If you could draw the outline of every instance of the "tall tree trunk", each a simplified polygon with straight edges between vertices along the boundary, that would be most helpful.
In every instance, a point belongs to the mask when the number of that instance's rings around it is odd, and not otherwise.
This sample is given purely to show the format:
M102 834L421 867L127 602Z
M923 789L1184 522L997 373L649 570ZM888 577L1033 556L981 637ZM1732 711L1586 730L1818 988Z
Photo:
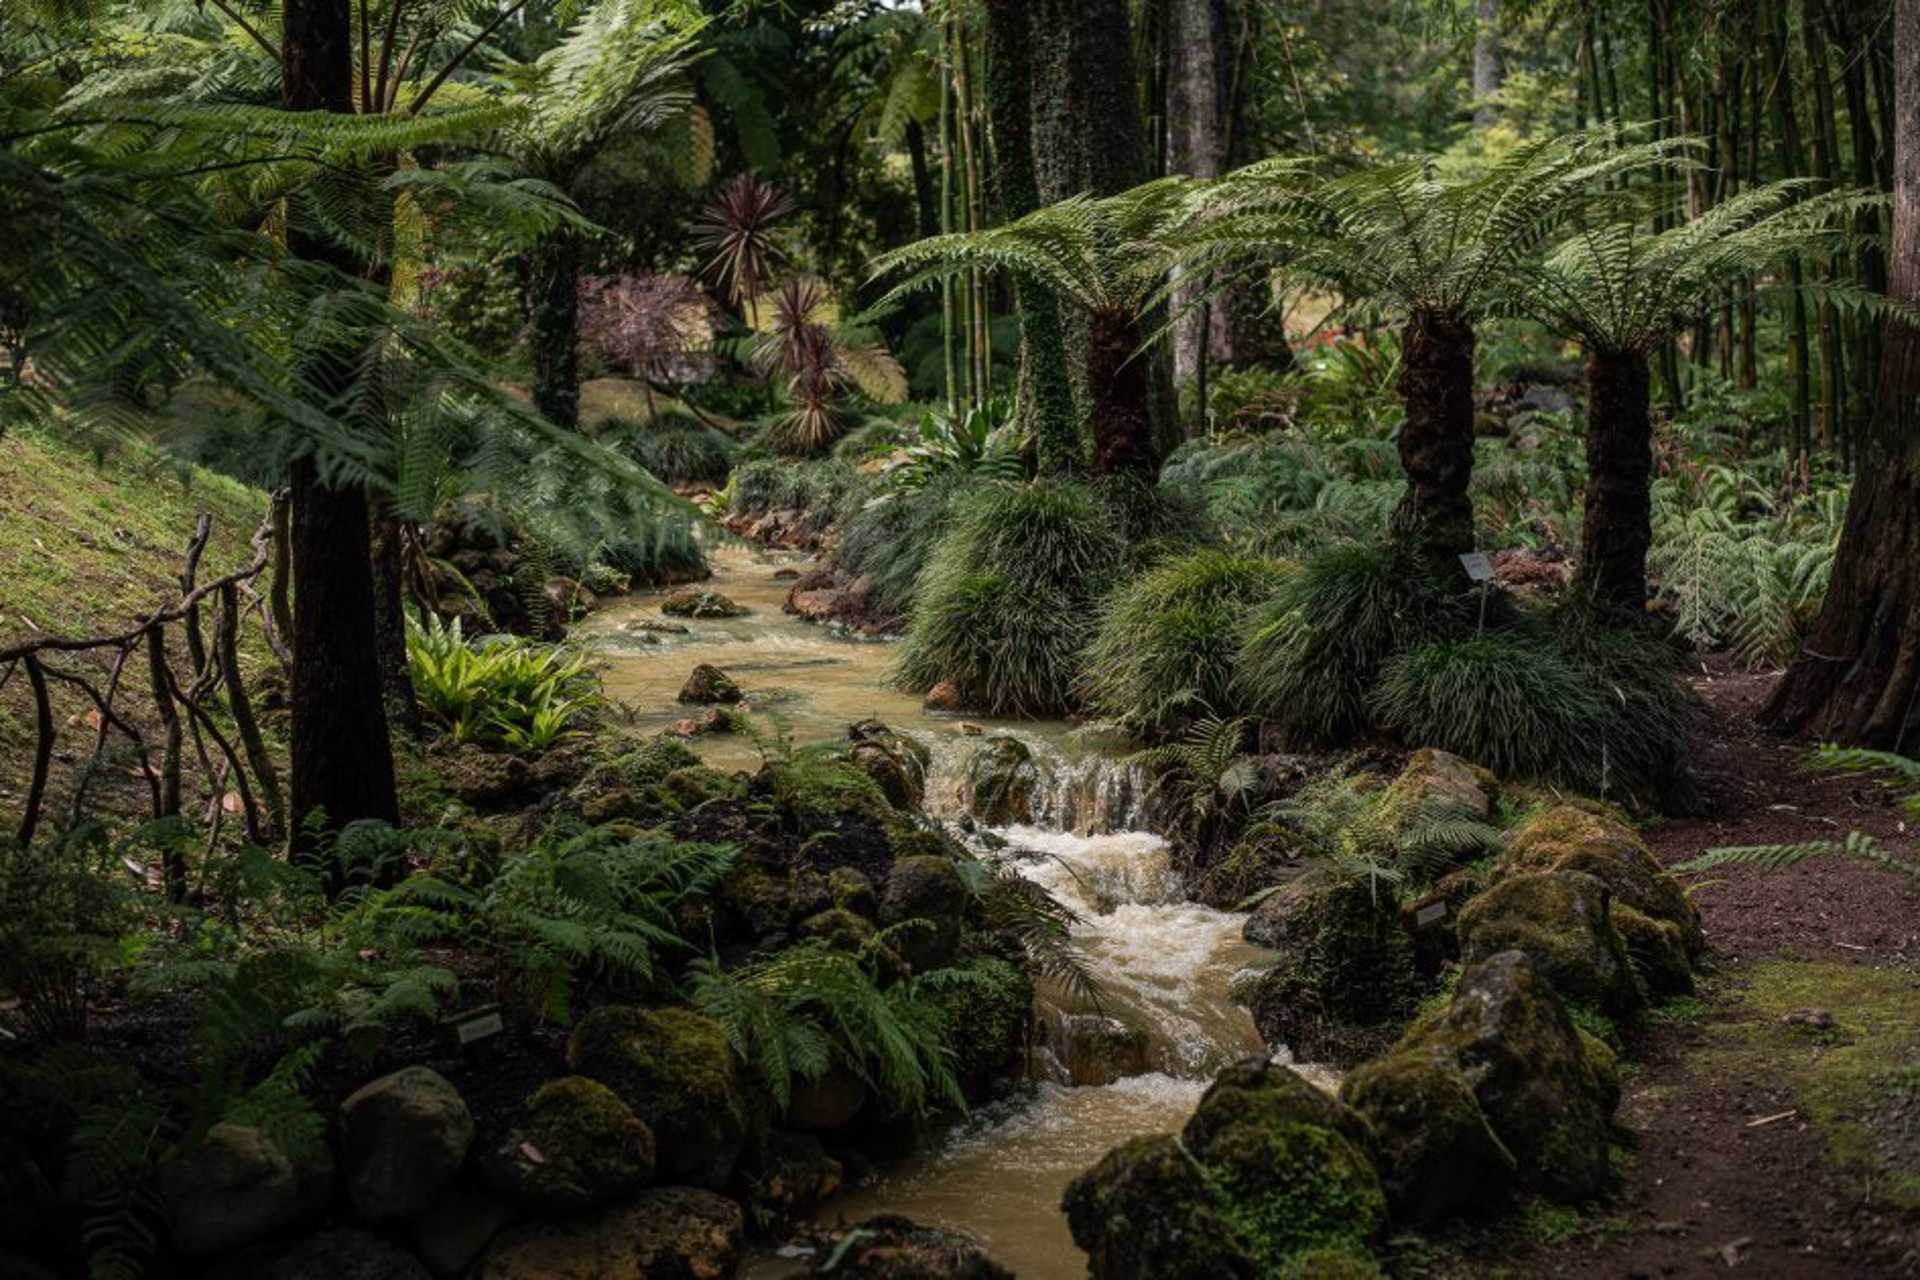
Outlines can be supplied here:
M1433 561L1436 571L1447 572L1449 559L1474 548L1473 510L1468 493L1474 451L1473 360L1475 337L1471 324L1459 316L1421 309L1411 315L1402 330L1402 364L1397 386L1405 410L1397 450L1407 479L1404 493L1392 516L1391 528L1396 538Z
M1918 741L1916 709L1920 707L1920 328L1889 319L1873 418L1823 610L1763 714L1777 724L1872 747L1910 751ZM1896 0L1894 46L1897 132L1892 138L1895 164L1891 296L1910 305L1920 304L1920 0Z
M1149 369L1146 355L1138 351L1142 338L1140 325L1132 316L1098 313L1091 319L1088 376L1095 395L1094 417L1097 429L1094 441L1093 473L1097 476L1125 474L1151 484L1157 476L1160 461L1148 396Z
M1218 178L1226 162L1226 44L1225 15L1219 0L1173 0L1168 85L1169 171L1202 179ZM1197 303L1201 289L1184 283L1173 292L1172 304L1177 318L1173 334L1173 377L1178 384L1201 380L1210 360L1231 361L1232 353L1226 348L1226 309ZM1198 422L1205 424L1205 404L1199 405Z
M404 599L402 531L385 500L375 500L370 544L377 656L389 722L415 738L421 733L421 718L408 667Z
M360 487L332 487L322 479L316 461L307 456L291 466L291 556L294 587L290 803L296 840L318 811L332 828L360 819L398 820L394 771L378 665L367 660L376 644L367 498ZM352 112L351 12L349 0L285 0L282 7L283 104L290 111ZM356 352L323 349L306 354L313 380L323 389L346 386L356 363ZM288 236L289 250L298 257L329 262L347 275L363 274L343 249L295 227Z
M1494 99L1503 86L1505 74L1504 58L1501 42L1499 0L1477 0L1475 11L1476 28L1472 54L1472 86L1475 103L1474 120L1475 127L1488 127L1498 120L1498 111Z
M1778 0L1767 30L1769 58L1774 68L1772 95L1782 177L1797 177L1806 174L1797 110L1793 102L1793 71L1786 40L1787 0ZM1790 298L1789 358L1791 381L1792 426L1791 449L1806 452L1811 446L1811 350L1808 309L1804 286L1804 272L1801 259L1797 255L1789 260Z
M1032 140L1032 82L1030 13L1028 0L987 0L988 44L988 102L994 138L996 196L1002 221L1012 222L1040 207ZM1013 280L1021 336L1020 404L1031 426L1041 475L1063 475L1084 470L1085 453L1076 418L1063 318L1058 300L1050 289L1022 275Z
M931 171L928 162L925 130L917 121L909 120L904 127L904 137L908 151L915 194L918 235L923 239L939 234L940 226Z
M562 232L546 236L533 247L528 257L527 300L529 311L529 347L534 369L533 396L536 408L553 424L571 429L579 426L579 388L577 320L580 243L571 233Z
M1585 447L1587 470L1581 557L1574 585L1574 599L1595 613L1639 614L1646 603L1646 559L1651 540L1650 484L1652 467L1651 374L1648 359L1641 352L1590 351L1586 367L1587 415Z

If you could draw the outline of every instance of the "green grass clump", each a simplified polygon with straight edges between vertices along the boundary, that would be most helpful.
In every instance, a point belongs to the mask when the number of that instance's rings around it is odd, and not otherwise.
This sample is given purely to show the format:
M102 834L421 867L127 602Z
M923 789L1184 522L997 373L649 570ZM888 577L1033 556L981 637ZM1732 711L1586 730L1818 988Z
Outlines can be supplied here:
M1288 571L1276 562L1205 548L1165 562L1124 584L1106 600L1085 664L1087 700L1097 712L1153 734L1173 730L1212 709L1227 707L1238 645L1236 628L1247 610L1274 595Z
M1383 663L1409 643L1454 629L1459 610L1440 588L1386 544L1351 542L1329 545L1311 555L1280 584L1269 603L1252 616L1236 666L1234 689L1243 710L1251 710L1305 737L1338 741L1369 725L1368 697Z
M797 463L790 459L761 458L742 464L734 470L731 508L735 513L750 514L793 508L832 516L858 484L858 474L844 462L825 460Z
M898 684L919 693L942 681L953 680L967 704L985 713L1034 715L1057 714L1068 709L1079 671L1079 656L1093 632L1094 603L1113 582L1125 563L1126 547L1107 507L1082 485L1047 480L1029 485L997 485L967 494L954 503L950 525L921 573L910 634L895 671Z
M912 605L916 583L932 551L947 528L954 498L978 484L974 477L956 471L935 477L922 489L894 493L859 506L848 516L836 556L841 567L867 580L869 598L880 610L893 615L905 615Z
M686 415L670 414L653 423L610 422L605 430L619 430L623 448L642 466L668 485L723 482L731 469L739 446L723 433Z

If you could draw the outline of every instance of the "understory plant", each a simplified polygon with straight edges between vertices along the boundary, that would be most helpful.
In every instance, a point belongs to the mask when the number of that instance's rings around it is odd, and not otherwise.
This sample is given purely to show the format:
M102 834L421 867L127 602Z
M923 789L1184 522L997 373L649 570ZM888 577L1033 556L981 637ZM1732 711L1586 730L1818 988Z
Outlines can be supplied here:
M1124 568L1127 549L1110 511L1084 486L1056 480L1024 485L995 485L969 493L956 501L949 526L922 572L916 593L911 631L897 663L896 680L906 690L923 693L943 682L952 682L964 704L990 714L1055 715L1070 708L1083 650L1092 634L1095 603Z
M1085 656L1085 689L1089 708L1138 732L1154 736L1174 731L1217 707L1227 706L1238 648L1237 629L1246 612L1274 595L1286 577L1287 568L1271 561L1203 548L1159 564L1122 585L1102 603L1097 630Z
M600 705L595 678L584 657L557 646L540 645L519 637L491 636L469 641L458 618L449 623L433 615L408 617L408 667L415 694L424 710L458 742L476 742L518 752L537 753L576 737L580 723Z

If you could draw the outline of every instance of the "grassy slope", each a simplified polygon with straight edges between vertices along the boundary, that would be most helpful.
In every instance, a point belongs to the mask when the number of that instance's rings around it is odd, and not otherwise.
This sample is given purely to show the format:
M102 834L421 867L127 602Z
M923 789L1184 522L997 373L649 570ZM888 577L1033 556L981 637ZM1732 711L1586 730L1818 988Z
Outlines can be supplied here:
M84 450L57 439L14 433L0 437L0 645L50 634L85 636L121 628L176 598L184 548L202 511L213 516L212 537L202 561L201 580L219 576L250 561L250 540L269 507L266 494L204 470L183 468L152 452L130 444L100 462ZM32 711L24 680L16 678L0 690L0 831L14 826L29 774L33 742ZM58 684L52 690L58 737L52 792L57 801L92 745L83 696ZM100 794L109 805L120 799L137 808L145 800L130 780L118 775ZM143 728L151 723L151 706L131 688L117 702ZM243 665L250 669L266 658L250 628L251 643L243 642ZM169 635L177 670L183 669L178 628ZM69 670L95 665L82 658L60 661Z

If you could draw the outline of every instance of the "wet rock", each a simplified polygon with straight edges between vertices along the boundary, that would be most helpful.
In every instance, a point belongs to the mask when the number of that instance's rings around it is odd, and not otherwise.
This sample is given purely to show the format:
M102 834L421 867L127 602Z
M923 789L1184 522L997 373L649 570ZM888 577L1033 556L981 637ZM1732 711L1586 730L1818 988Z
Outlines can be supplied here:
M766 1156L753 1181L756 1202L780 1216L790 1218L806 1214L836 1193L843 1183L845 1171L841 1162L828 1154L818 1139L808 1135L775 1129L766 1139Z
M1295 951L1310 942L1318 928L1314 910L1321 884L1314 876L1300 875L1285 881L1257 904L1243 926L1242 937L1249 943L1282 952Z
M905 811L918 809L924 801L927 772L932 755L926 746L909 736L895 732L879 721L856 722L849 730L849 761L874 780L894 808Z
M1398 812L1409 815L1426 810L1450 810L1483 822L1491 816L1498 783L1490 772L1450 753L1434 748L1426 748L1417 752L1388 789L1386 802Z
M1527 953L1510 949L1475 963L1464 973L1448 1008L1419 1020L1394 1051L1455 1065L1471 1088L1492 1130L1515 1158L1520 1186L1569 1203L1588 1199L1605 1189L1609 1173L1608 1144L1612 1094L1554 988Z
M674 1008L647 1010L622 1006L600 1006L578 1021L567 1041L567 1059L570 1070L608 1086L655 1135L658 1173L664 1178L684 1179L702 1186L719 1187L727 1182L747 1133L748 1112L731 1047L718 1023L690 1011Z
M1576 871L1595 876L1608 886L1616 902L1677 928L1688 957L1696 956L1706 945L1698 913L1681 884L1661 867L1636 832L1615 818L1571 805L1560 805L1535 817L1511 836L1501 869L1511 871Z
M673 592L661 602L660 611L668 616L701 619L724 619L745 616L749 611L722 594L709 590L687 587Z
M436 1277L448 1280L462 1275L512 1216L507 1204L497 1196L455 1185L433 1207L410 1224L408 1236L414 1251Z
M1604 882L1575 870L1512 874L1469 903L1460 916L1458 926L1463 962L1471 966L1501 952L1517 949L1528 954L1564 999L1584 1004L1612 1017L1629 1017L1645 1004L1645 993L1610 917L1611 894Z
M783 1120L794 1129L815 1132L839 1128L854 1119L865 1105L870 1095L867 1086L859 1077L843 1067L835 1065L817 1080L795 1078L792 1082L789 1102Z
M1383 1187L1396 1222L1429 1223L1463 1212L1486 1212L1500 1207L1517 1182L1517 1161L1493 1132L1460 1066L1446 1052L1414 1050L1391 1054L1360 1065L1343 1080L1339 1096L1370 1122Z
M776 570L772 576L775 581L790 581L799 579L802 575L800 569L789 567Z
M591 1216L562 1223L534 1223L508 1229L489 1247L474 1271L475 1280L723 1280L737 1273L744 1231L744 1214L739 1204L707 1191L680 1186L647 1190L632 1200Z
M1074 1179L1064 1195L1063 1206L1075 1244L1089 1255L1089 1280L1159 1280L1179 1276L1256 1280L1255 1262L1216 1207L1207 1175L1174 1137L1162 1135L1134 1139L1111 1150L1094 1168Z
M690 629L683 624L667 622L651 619L631 619L620 624L620 631L643 634L685 635L690 633Z
M956 956L969 894L951 860L934 854L900 858L893 866L880 905L880 925L888 928L914 920L922 923L894 934L896 952L918 973L947 966Z
M740 688L726 673L716 666L704 663L695 666L676 697L679 702L694 704L733 704L741 701L742 694Z
M928 711L943 712L960 712L967 709L959 687L953 680L942 680L933 685L923 697L923 709Z
M608 1087L584 1077L572 1076L549 1081L528 1098L526 1122L508 1134L483 1164L490 1185L515 1203L537 1212L568 1214L599 1207L642 1187L651 1180L656 1163L653 1132Z
M1284 889L1287 910L1283 917L1269 922L1282 957L1255 986L1249 1007L1261 1036L1271 1046L1287 1048L1295 1059L1347 1067L1373 1054L1392 1038L1423 990L1412 942L1400 924L1391 888L1360 879L1343 881L1317 876Z
M1094 1014L1059 1014L1047 1020L1049 1046L1066 1073L1068 1084L1102 1086L1126 1077L1144 1074L1150 1070L1148 1034L1116 1018Z
M544 586L544 593L550 607L558 613L561 618L569 620L584 616L598 608L600 602L594 592L578 581L562 576L548 578Z
M301 1242L264 1269L253 1274L261 1280L432 1280L430 1271L408 1251L367 1232L353 1229L336 1229L320 1233Z
M854 1239L829 1272L817 1266L808 1273L817 1276L848 1277L858 1280L1014 1280L1014 1273L994 1262L977 1242L956 1231L919 1225L904 1217L885 1215L867 1219L843 1234ZM837 1250L829 1247L824 1256L833 1256Z
M966 770L968 810L979 822L991 826L1001 826L1032 821L1033 801L1040 779L1040 771L1025 743L1011 736L995 735L984 739L974 750Z
M431 1207L464 1162L476 1130L473 1119L456 1088L427 1067L413 1065L372 1082L349 1096L339 1108L339 1133L348 1189L357 1212L368 1222L377 1223L412 1218Z
M156 1165L155 1186L175 1248L184 1255L200 1256L227 1251L265 1236L325 1207L331 1188L332 1162L323 1144L300 1167L256 1127L230 1123L214 1124L198 1144L170 1151Z

